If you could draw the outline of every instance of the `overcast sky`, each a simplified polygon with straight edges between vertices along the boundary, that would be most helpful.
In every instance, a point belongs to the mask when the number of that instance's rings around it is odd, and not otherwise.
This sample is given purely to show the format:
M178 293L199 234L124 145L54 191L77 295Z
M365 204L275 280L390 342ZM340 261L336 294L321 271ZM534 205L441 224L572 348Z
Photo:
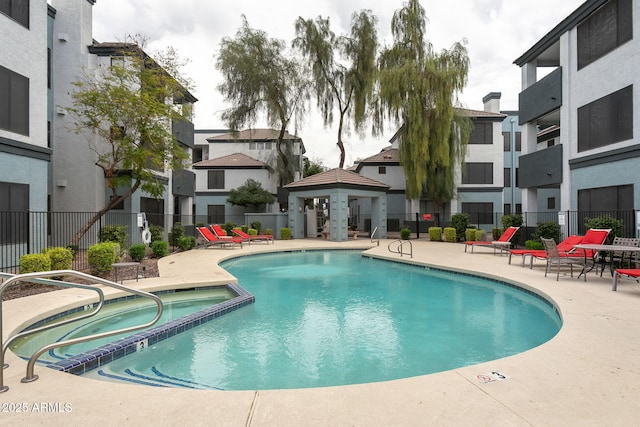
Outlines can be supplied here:
M241 24L241 14L246 15L250 27L265 31L269 37L284 40L289 45L294 36L294 23L297 18L330 17L332 30L337 34L348 34L352 12L369 8L378 19L378 34L382 44L391 42L390 24L393 13L403 5L404 0L272 0L219 0L213 1L191 0L98 0L93 8L93 37L100 42L125 40L126 35L141 34L150 41L148 53L171 46L178 51L181 58L191 61L183 72L195 82L194 94L199 101L195 104L195 129L226 129L220 118L220 111L227 107L216 87L221 78L214 65L222 36L233 37ZM483 110L482 97L491 92L502 92L501 110L518 110L517 100L520 89L520 69L512 62L527 50L581 4L585 0L420 0L428 17L426 36L436 50L448 49L456 42L466 40L471 62L468 85L460 97L465 108ZM335 144L337 126L325 129L317 113L312 111L298 133L305 143L308 157L329 167L336 167L339 162L339 152ZM396 128L389 128L381 139L366 136L363 140L355 134L343 136L346 148L346 167L355 160L373 155L386 146ZM256 123L255 128L266 127L265 123Z

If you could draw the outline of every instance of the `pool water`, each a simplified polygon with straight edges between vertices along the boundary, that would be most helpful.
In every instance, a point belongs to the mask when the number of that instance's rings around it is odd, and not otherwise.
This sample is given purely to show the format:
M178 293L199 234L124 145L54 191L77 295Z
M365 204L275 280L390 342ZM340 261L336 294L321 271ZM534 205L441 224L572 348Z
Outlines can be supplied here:
M134 298L121 300L105 304L98 314L89 318L21 338L11 345L11 350L23 358L29 358L36 350L51 343L129 327L146 323L152 320L157 312L157 305L152 300L141 298ZM174 320L229 299L233 295L225 288L202 290L191 290L179 292L163 293L159 295L163 303L163 313L154 326ZM129 332L58 348L51 350L43 355L38 359L39 363L53 362L73 356L131 334ZM55 319L48 323L56 323L60 321L84 315L87 311L78 311Z
M221 265L237 278L240 284L255 296L255 303L105 366L87 375L96 378L116 378L146 383L156 381L163 385L241 390L319 387L383 381L433 373L496 359L525 351L551 339L561 327L559 315L548 302L519 289L480 278L369 258L352 251L308 251L247 256L225 262Z

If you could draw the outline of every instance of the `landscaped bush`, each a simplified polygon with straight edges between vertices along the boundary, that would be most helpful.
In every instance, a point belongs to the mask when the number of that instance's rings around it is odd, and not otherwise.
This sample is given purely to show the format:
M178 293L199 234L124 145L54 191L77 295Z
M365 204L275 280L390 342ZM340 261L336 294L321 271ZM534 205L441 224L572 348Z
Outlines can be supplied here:
M527 240L525 243L525 248L531 250L543 250L544 246L542 242L538 240Z
M451 225L456 231L456 240L459 241L463 240L466 236L466 231L469 226L469 215L465 213L458 213L451 216Z
M114 242L119 243L120 247L124 247L126 241L127 233L127 227L122 225L108 225L102 227L99 233L99 242Z
M400 235L402 240L409 240L411 232L410 231L408 228L402 228L400 231Z
M245 225L243 225L240 227L240 231L241 229L244 233L248 233L248 231L249 227Z
M444 240L447 242L456 242L457 240L457 232L455 228L451 227L445 227L444 230Z
M147 245L141 243L141 244L132 244L128 251L129 255L133 261L137 262L141 262L146 256L147 252Z
M480 229L476 229L475 232L475 240L478 241L483 241L484 239L485 231Z
M186 251L192 249L195 245L195 238L191 236L182 236L178 241L177 245L181 250Z
M162 226L155 225L151 225L150 224L149 229L151 236L151 243L152 243L156 241L160 241L164 238L163 237L164 230Z
M49 257L45 254L25 254L20 257L20 274L47 271L51 271L51 261Z
M503 229L499 228L493 228L492 231L492 236L493 240L498 240L502 234L503 233Z
M289 228L284 227L286 228L281 228L280 231L281 239L283 240L287 240L291 239L292 234L292 230Z
M429 227L428 231L429 235L430 241L441 241L442 239L442 228L440 227Z
M538 241L542 244L540 240L541 237L549 239L550 238L554 239L556 242L560 242L560 227L558 223L554 222L541 222L537 224L536 232L533 239Z
M272 235L273 233L272 229L268 228L264 230L264 234L268 235Z
M595 229L612 229L608 237L608 241L612 241L615 236L622 236L623 225L623 221L615 218L609 214L604 214L594 218L585 218L585 227L588 229L594 228Z
M259 234L261 229L261 222L259 221L253 221L252 223L251 221L250 228L251 228L256 230L256 234Z
M66 247L70 250L71 250L73 258L76 256L79 250L79 245L77 244L71 244Z
M152 243L151 247L152 255L156 258L161 258L168 255L168 242L162 241L157 241Z
M183 236L184 238L184 228L180 222L176 222L171 230L168 235L168 241L171 246L179 246L179 241Z
M465 231L465 237L466 241L476 241L476 231L478 231L474 228L467 228Z
M102 242L88 248L88 262L91 268L92 274L99 276L101 276L111 271L113 263L116 261L119 253L119 244L114 242Z
M257 230L253 228L249 228L247 231L247 235L248 234L252 236L254 236L258 235L258 230Z
M73 254L70 248L56 247L51 247L43 250L43 254L45 254L49 257L51 264L51 270L67 270L71 269L73 260Z

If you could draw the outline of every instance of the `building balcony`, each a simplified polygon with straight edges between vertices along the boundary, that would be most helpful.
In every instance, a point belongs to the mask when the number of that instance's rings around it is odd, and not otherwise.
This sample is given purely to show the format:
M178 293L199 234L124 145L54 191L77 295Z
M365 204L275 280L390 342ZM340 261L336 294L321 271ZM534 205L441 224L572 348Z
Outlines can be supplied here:
M186 119L181 120L172 120L172 134L176 137L177 141L188 148L194 149L194 124L190 121Z
M537 82L522 91L519 95L519 124L524 124L536 121L540 124L558 124L558 120L552 113L559 110L562 104L562 66L558 68Z
M551 147L528 154L519 156L519 188L558 187L562 182L563 154L562 143Z

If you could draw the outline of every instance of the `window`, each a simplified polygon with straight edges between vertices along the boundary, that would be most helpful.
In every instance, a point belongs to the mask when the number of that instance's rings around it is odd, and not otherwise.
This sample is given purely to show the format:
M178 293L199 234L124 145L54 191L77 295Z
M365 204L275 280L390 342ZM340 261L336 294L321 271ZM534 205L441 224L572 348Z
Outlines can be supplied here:
M209 224L221 224L226 222L225 215L225 205L207 205L207 220Z
M503 132L504 153L505 152L510 152L511 150L511 132ZM521 132L515 132L516 153L521 151Z
M465 163L462 172L462 184L493 184L493 163Z
M633 210L634 206L633 202L634 198L633 184L628 185L605 187L578 190L578 210L587 212L590 211L614 211Z
M29 79L6 68L0 66L0 128L16 133L29 136Z
M272 143L270 142L265 142L264 145L264 149L267 150L272 150Z
M547 148L550 147L551 147L555 145L555 139L552 139L547 141Z
M29 29L29 7L30 1L26 0L0 0L0 12L8 16L25 27Z
M465 213L469 214L469 222L472 224L493 224L493 204L489 202L490 203L462 203L461 205L462 213Z
M511 168L504 168L504 187L507 188L511 187Z
M493 144L493 123L474 123L472 132L471 132L469 140L469 144Z
M29 184L23 184L0 182L0 236L2 236L1 243L24 243L28 241L29 233L28 210L29 212Z
M379 166L378 173L382 175L382 174L386 174L386 166Z
M555 210L556 208L556 198L554 197L551 197L547 198L547 209L550 210Z
M633 138L633 86L629 86L618 91L578 108L578 152L584 151L612 144Z
M632 0L612 0L603 6L582 23L578 27L577 36L578 58L578 68L579 70L607 54L628 41L632 39L633 28L632 21Z
M509 204L504 204L503 207L503 214L506 215L510 215L511 213L511 205Z
M208 170L208 189L225 189L225 179L224 170Z

